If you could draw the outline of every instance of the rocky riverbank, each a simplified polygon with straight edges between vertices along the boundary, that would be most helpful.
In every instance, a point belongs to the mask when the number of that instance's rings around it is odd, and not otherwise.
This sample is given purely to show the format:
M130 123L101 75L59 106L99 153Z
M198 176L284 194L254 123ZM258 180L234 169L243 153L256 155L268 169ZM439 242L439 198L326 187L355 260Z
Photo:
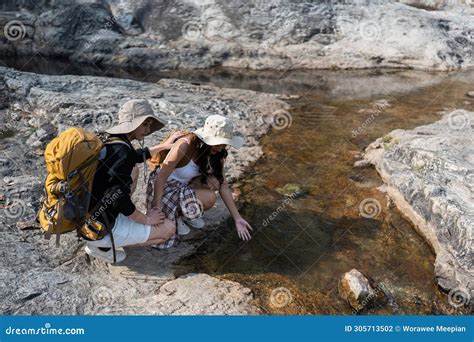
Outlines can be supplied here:
M111 266L95 260L89 262L84 255L82 242L78 244L73 234L63 236L60 248L45 240L34 222L34 215L38 210L45 170L42 153L46 144L60 131L70 126L79 125L90 130L103 129L113 124L119 105L131 98L147 98L158 114L168 125L163 131L147 138L146 145L157 144L171 128L194 128L201 125L208 115L218 113L232 118L239 130L246 138L245 146L240 151L231 151L228 173L233 178L239 177L248 165L262 155L257 139L268 130L275 114L284 111L289 106L274 95L242 90L193 85L187 82L165 79L155 84L119 79L73 76L49 76L20 72L0 67L0 112L2 135L0 142L2 146L1 174L2 202L0 233L1 250L0 273L3 281L0 287L0 310L3 314L247 314L259 312L250 290L237 283L201 274L192 274L176 279L182 273L173 263L194 252L194 246L206 235L205 231L189 235L177 248L161 251L148 248L127 250L128 258L122 264ZM206 218L209 229L216 229L226 215L219 204ZM144 202L144 185L141 178L135 201Z
M54 58L65 57L75 62L92 63L104 67L116 67L160 70L171 69L199 69L220 66L238 68L283 70L296 69L349 69L385 67L448 70L472 67L474 46L473 36L474 22L469 2L446 3L442 1L404 1L410 5L388 0L366 1L323 1L319 2L299 1L223 1L219 0L191 1L178 0L170 1L111 1L97 0L73 2L62 0L37 2L21 1L7 1L0 6L0 25L4 36L0 41L0 56L29 56L33 53Z
M427 241L436 253L435 274L437 284L463 305L472 303L474 292L474 256L473 252L474 220L474 113L463 110L457 110L445 114L442 119L432 124L418 127L412 130L395 130L371 144L366 150L364 158L374 165L386 184L383 188L398 208L414 225L419 232Z

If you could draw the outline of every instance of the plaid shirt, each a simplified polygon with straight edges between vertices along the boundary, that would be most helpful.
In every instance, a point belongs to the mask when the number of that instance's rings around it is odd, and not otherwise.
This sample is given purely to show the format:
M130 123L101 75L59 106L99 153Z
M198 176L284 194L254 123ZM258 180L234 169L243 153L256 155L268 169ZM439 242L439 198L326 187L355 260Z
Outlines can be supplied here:
M162 208L163 212L168 219L173 220L176 224L176 220L180 214L190 219L194 219L200 217L203 212L203 208L202 204L198 199L193 189L187 185L176 180L170 179L166 181L163 193L162 202ZM156 177L159 171L159 167L155 171L151 172L148 180L146 196L146 204L147 210L151 209L152 202L154 198L154 185ZM172 247L178 244L179 236L176 234L167 241L157 246L160 249L164 249Z

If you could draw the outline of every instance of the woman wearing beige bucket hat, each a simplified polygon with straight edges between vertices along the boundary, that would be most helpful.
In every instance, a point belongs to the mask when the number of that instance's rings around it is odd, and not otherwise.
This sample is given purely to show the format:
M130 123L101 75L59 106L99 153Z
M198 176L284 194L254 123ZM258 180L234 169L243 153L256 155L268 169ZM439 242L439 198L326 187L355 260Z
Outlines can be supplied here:
M112 236L108 235L99 241L87 241L85 250L88 255L113 263L113 256L114 252L111 247L154 245L165 241L175 234L175 223L156 210L150 210L145 214L136 208L131 199L131 195L135 188L138 175L137 163L142 163L152 155L164 150L170 149L173 141L183 135L179 132L175 133L163 143L149 148L143 147L136 150L130 142L134 140L143 141L144 137L162 128L164 124L156 117L150 104L145 100L129 100L121 106L118 113L119 123L105 131L109 136L99 156L99 164L95 175L91 193L90 213L95 219L112 228ZM125 259L126 255L123 250L115 250L116 261L119 262Z
M160 165L150 174L147 192L147 208L159 208L164 212L167 218L176 220L178 235L188 234L190 230L189 226L196 228L204 228L204 222L200 217L203 211L212 208L216 201L216 190L220 194L234 221L238 236L243 240L249 240L251 227L247 221L242 218L236 206L229 186L225 179L224 170L224 165L227 154L227 145L239 149L243 143L243 138L235 134L231 120L219 115L211 115L205 121L204 127L177 139L170 151L163 155L154 157L151 161L152 166ZM175 244L177 240L176 236L158 248L166 248Z

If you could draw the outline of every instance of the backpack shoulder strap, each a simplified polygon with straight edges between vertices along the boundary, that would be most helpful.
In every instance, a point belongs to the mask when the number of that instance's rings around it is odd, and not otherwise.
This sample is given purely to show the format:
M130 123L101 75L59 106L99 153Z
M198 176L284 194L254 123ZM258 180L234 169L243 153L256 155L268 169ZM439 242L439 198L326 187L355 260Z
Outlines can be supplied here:
M104 144L104 145L121 144L125 145L131 149L132 149L132 146L130 144L123 140L118 137L110 137Z

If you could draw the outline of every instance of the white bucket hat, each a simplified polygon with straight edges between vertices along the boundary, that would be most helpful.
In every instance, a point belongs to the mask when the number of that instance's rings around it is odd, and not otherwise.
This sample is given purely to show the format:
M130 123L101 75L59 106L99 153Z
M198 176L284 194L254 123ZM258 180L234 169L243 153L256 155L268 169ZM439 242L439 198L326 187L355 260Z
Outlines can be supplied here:
M119 123L105 131L110 134L125 134L133 132L137 128L147 119L149 118L153 119L150 129L150 134L160 129L166 125L156 117L150 104L147 100L141 99L137 99L135 100L130 100L124 103L120 108L118 112Z
M242 137L234 135L233 124L231 120L227 118L220 115L213 115L208 117L205 121L204 127L197 129L194 133L205 143L210 146L219 145L223 144L230 145L238 149L243 145L244 140Z

